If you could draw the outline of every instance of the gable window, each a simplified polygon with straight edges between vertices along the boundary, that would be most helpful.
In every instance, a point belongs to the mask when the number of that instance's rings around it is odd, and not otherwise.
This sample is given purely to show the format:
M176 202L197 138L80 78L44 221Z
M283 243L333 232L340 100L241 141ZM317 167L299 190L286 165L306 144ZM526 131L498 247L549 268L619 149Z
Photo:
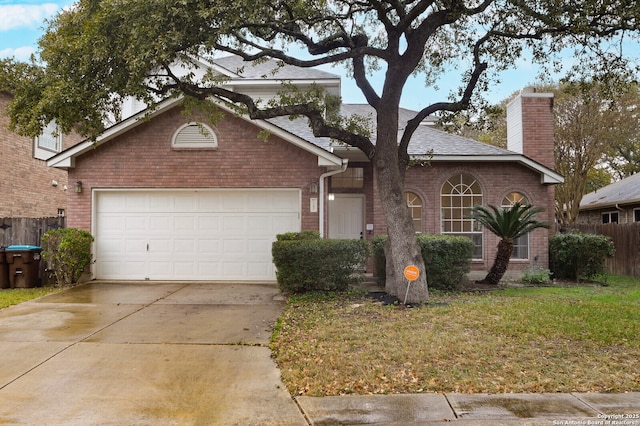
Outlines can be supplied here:
M514 245L511 259L520 259L525 260L529 258L529 235L525 234L513 240ZM518 192L512 192L503 199L501 207L506 209L513 207L514 203L519 203L522 205L529 205L528 201L524 195Z
M174 134L172 140L172 148L206 149L217 148L218 144L217 136L211 127L201 123L191 122L180 127Z
M55 121L51 121L43 130L41 134L34 139L34 157L38 159L45 160L49 159L62 150L63 144L63 138Z
M406 192L405 197L411 218L412 218L415 232L422 232L422 203L418 195L412 192Z
M51 121L43 130L42 134L36 137L37 148L46 149L53 152L60 152L62 145L62 137L56 124L55 121Z
M482 259L483 251L483 232L479 223L469 217L472 207L483 204L483 195L480 185L472 175L464 174L460 174L452 177L443 184L441 191L441 230L443 234L465 236L469 238L473 241L475 247L473 255L473 259Z
M364 169L360 167L354 167L352 168L348 168L342 173L335 175L331 177L331 185L332 189L342 188L343 189L359 189L364 187Z
M617 212L604 212L606 213L602 213L602 222L603 224L614 223L619 223L619 213Z

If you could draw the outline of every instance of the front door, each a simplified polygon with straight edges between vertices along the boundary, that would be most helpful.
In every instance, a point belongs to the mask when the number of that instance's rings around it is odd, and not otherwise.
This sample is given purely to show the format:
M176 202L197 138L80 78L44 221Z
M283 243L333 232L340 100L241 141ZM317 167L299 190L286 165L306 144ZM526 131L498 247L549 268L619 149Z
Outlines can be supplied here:
M363 237L364 207L364 195L358 194L335 194L335 199L328 202L329 206L328 210L329 216L329 230L328 234L329 238L338 239L359 239Z

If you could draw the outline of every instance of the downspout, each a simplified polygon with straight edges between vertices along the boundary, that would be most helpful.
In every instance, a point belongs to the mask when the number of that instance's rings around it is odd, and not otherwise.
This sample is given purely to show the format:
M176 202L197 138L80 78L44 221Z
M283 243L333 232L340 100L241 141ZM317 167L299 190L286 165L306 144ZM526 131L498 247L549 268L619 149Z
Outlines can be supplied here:
M345 172L347 168L348 164L348 159L342 159L342 164L341 168L337 170L333 170L320 175L319 180L319 228L320 238L325 238L325 232L324 228L325 218L325 197L324 193L325 183L325 178L341 173Z

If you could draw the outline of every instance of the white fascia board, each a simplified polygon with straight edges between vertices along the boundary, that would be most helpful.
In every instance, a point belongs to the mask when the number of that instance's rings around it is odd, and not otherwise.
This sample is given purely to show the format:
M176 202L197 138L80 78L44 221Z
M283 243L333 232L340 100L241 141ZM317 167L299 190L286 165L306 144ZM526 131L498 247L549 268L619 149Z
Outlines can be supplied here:
M102 134L98 136L94 143L90 140L86 140L58 154L47 161L47 166L66 169L75 167L75 157L100 145L132 129L145 122L149 119L181 103L182 97L177 98L171 98L161 102L155 106L152 110L145 110L118 123L105 130Z
M515 154L513 155L448 155L438 156L436 155L431 158L428 156L412 156L413 159L421 159L435 161L477 162L517 162L541 174L541 184L560 184L564 182L564 177L552 170L524 156Z
M279 86L283 84L283 82L294 82L298 85L308 85L315 84L326 85L326 83L332 83L335 85L340 85L340 79L336 78L322 78L320 79L233 79L223 83L223 84L233 86L258 86L262 85L269 86L277 85Z

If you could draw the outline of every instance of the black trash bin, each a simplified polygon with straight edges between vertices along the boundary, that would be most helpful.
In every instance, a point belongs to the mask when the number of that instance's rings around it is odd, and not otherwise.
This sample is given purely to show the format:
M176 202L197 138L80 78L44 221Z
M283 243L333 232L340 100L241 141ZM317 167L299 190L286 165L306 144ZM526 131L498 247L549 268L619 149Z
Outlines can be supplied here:
M5 247L0 247L0 289L10 288L9 279L9 266L6 259L5 254Z
M39 277L40 261L42 248L38 246L22 245L12 245L5 248L5 257L9 268L9 284L11 288L29 288L38 286L39 282Z

